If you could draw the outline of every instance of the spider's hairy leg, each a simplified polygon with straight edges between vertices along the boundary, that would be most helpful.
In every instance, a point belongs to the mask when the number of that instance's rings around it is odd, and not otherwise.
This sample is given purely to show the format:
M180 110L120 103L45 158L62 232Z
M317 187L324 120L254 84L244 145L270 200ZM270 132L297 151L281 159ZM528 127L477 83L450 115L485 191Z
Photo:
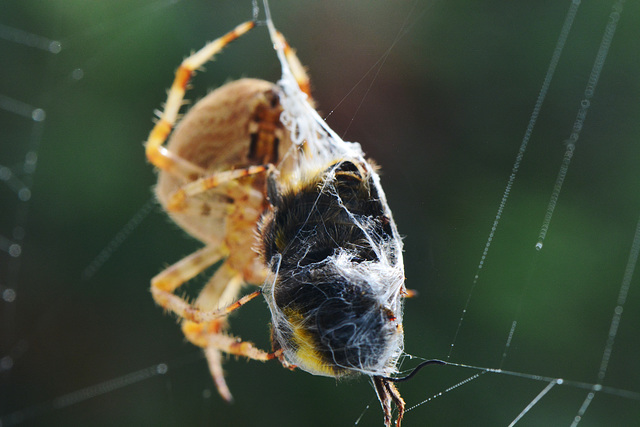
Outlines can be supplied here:
M189 204L189 198L201 194L222 184L252 175L258 174L267 171L269 165L259 165L245 168L212 173L184 185L173 193L170 198L167 207L169 211L175 212L187 209Z
M275 352L269 353L255 347L252 343L244 341L236 337L219 332L220 325L215 322L197 323L188 321L183 324L182 330L188 340L194 344L205 349L205 353L210 371L217 389L222 398L229 402L232 401L232 396L225 381L222 366L222 361L221 352L259 361L267 361L279 358L279 353Z
M210 372L219 393L224 400L231 402L233 398L224 378L221 352L242 356L256 360L265 361L273 359L276 355L265 352L254 347L251 343L245 342L224 333L227 325L226 318L218 318L208 322L200 323L185 320L182 325L182 329L185 336L189 341L198 346L204 348ZM200 293L194 305L200 309L210 311L230 304L235 300L243 284L242 277L226 261L219 268Z
M177 298L173 293L177 288L203 271L227 255L227 249L222 245L209 245L180 260L176 263L162 271L151 280L151 290L155 300L161 306L179 314L172 306L167 296L171 296Z
M297 56L295 49L290 46L281 32L276 31L275 36L277 43L283 46L286 59L297 83L301 90L308 96L310 101L312 100L311 91L310 79L305 70L305 68Z
M152 295L157 304L184 319L200 323L222 317L243 305L260 294L260 290L250 294L224 308L208 311L199 309L173 293L176 289L187 281L196 276L222 258L227 255L227 251L223 244L219 246L208 246L184 258L166 269L153 278L151 282L151 289Z
M255 27L255 23L250 21L239 25L227 34L209 43L195 53L185 59L179 67L169 93L165 107L150 134L145 144L147 158L152 164L177 176L187 177L202 174L202 169L188 161L168 151L163 145L176 122L179 110L183 101L188 83L196 70L203 66L206 62L210 60L228 44Z

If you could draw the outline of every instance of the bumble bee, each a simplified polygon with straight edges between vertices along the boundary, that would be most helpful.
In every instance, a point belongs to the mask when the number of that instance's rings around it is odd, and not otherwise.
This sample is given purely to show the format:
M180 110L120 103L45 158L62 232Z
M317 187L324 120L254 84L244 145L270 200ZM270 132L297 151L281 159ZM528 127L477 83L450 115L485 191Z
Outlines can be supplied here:
M264 216L260 229L263 246L263 254L273 276L266 282L263 290L272 315L272 338L274 349L281 350L285 361L313 374L334 377L343 377L360 373L372 376L385 412L385 424L390 425L390 400L394 400L399 409L399 424L405 404L388 377L396 371L396 363L403 350L402 301L404 282L400 241L373 167L361 158L332 160L323 168L293 175L289 180L270 178L268 196L273 208Z

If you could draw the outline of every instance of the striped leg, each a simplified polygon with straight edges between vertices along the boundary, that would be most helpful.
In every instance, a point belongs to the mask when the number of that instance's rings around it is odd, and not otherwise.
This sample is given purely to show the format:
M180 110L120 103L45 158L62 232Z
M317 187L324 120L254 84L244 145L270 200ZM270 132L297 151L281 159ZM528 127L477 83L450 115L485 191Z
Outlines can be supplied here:
M210 60L228 44L255 27L255 22L245 22L223 36L209 43L195 53L184 60L178 69L173 83L169 91L167 101L164 109L161 113L145 144L147 158L152 164L177 176L187 177L194 174L201 175L204 171L199 167L177 156L166 149L163 145L176 122L179 110L183 102L185 93L188 83L196 70L203 66L206 62Z
M284 51L287 62L301 90L309 96L309 101L313 104L312 100L310 80L301 62L297 56L295 51L288 43L282 34L277 30L275 34L276 42L284 46Z
M200 323L224 317L260 294L259 290L245 296L225 307L211 310L203 310L192 305L182 298L173 293L177 288L209 267L226 255L224 248L207 246L172 265L153 278L151 282L151 289L152 295L157 304L184 319ZM239 274L234 280L242 280Z
M212 173L184 185L174 193L170 197L167 208L170 211L175 212L184 210L188 208L189 198L190 197L203 193L222 184L248 176L266 172L269 167L265 165L260 165L256 166L251 166L246 168Z
M232 402L232 396L224 378L221 352L242 356L255 360L266 361L278 357L273 354L267 353L254 347L251 343L245 342L224 333L227 325L225 318L221 318L203 323L197 323L190 321L183 322L182 329L185 336L189 341L198 346L204 348L210 371L219 394L228 402ZM200 293L194 305L203 310L214 310L221 306L229 305L236 299L243 283L241 278L233 268L224 263L219 268Z

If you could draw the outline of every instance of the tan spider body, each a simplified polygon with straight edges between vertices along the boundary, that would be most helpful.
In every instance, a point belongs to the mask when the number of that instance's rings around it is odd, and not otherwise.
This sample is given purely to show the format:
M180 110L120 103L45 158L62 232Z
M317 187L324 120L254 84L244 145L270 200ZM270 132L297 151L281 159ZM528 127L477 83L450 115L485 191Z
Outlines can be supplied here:
M226 84L211 93L194 105L171 133L184 97L185 89L192 74L228 43L253 27L254 23L244 23L223 37L209 44L184 61L178 70L165 107L146 144L147 157L159 170L158 183L155 190L158 200L174 221L192 236L205 243L205 247L169 267L152 279L152 293L157 303L183 319L183 333L193 343L204 348L215 383L222 397L230 401L232 397L225 383L221 365L221 351L260 360L270 360L274 356L226 334L226 314L258 294L251 294L233 305L243 284L262 285L268 272L256 249L258 221L267 206L265 164L277 165L292 144L280 121L281 106L278 101L277 86L270 82L254 79L243 79ZM222 259L223 263L199 294L192 305L173 293L178 287ZM162 144L171 132L168 144Z

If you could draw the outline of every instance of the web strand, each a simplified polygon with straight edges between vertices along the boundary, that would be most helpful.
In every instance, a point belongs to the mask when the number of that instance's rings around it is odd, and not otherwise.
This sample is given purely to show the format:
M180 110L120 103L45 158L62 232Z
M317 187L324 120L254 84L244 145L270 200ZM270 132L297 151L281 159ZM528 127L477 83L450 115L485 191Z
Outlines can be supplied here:
M447 361L451 357L461 329L475 289L477 285L488 254L513 186L517 174L519 170L536 123L562 53L580 4L580 0L573 0L566 15L551 59L549 64L540 90L522 140L506 186L504 191L479 263L466 301L447 356Z
M571 427L577 426L582 419L592 401L595 398L596 392L600 390L600 384L604 381L620 323L625 304L637 262L640 251L640 218L639 218L627 264L625 268L624 276L621 284L616 306L614 310L608 335L599 370L597 375L598 383L593 386L593 390L588 393L573 421Z
M618 0L614 5L602 38L584 93L584 97L580 103L577 115L573 125L571 134L566 142L566 149L563 158L549 202L542 226L539 235L538 240L535 246L538 251L542 249L559 197L575 151L577 142L580 136L593 97L615 33L620 17L623 8L624 0Z
M525 414L539 402L557 383L557 380L553 380L526 406L523 410L509 425L509 427L513 426L523 418Z

